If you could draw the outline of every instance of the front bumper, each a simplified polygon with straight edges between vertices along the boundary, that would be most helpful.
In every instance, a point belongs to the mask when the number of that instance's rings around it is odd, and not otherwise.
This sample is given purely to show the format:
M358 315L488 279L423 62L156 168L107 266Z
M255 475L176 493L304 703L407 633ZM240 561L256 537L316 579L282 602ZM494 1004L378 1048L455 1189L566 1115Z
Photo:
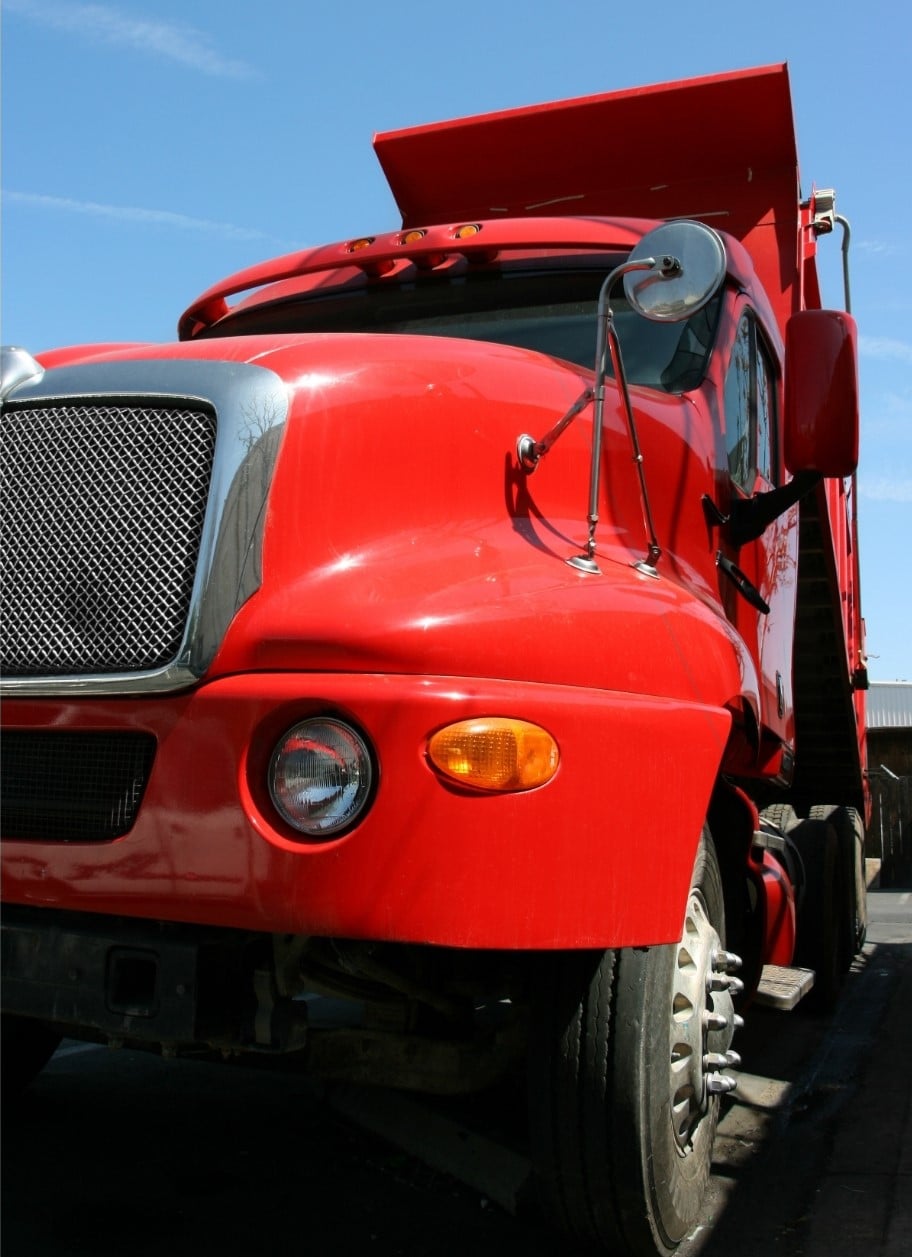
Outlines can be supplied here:
M496 680L385 674L254 674L220 679L183 695L129 699L10 699L5 708L8 729L114 730L155 736L155 760L135 823L124 836L104 843L4 839L3 900L55 909L283 933L507 949L627 946L677 941L697 844L730 728L730 714L722 709L646 696ZM304 843L282 824L269 803L265 772L274 744L291 725L308 715L335 713L359 725L375 750L380 781L371 809L354 829L329 843ZM481 715L517 716L548 728L560 744L561 768L548 785L521 794L478 794L443 783L423 755L429 734L448 722Z

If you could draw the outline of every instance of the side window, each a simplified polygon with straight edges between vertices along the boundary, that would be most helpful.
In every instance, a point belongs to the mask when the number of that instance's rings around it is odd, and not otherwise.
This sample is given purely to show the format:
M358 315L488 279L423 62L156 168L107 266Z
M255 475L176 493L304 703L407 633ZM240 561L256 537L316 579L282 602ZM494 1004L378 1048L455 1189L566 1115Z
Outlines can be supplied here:
M730 474L735 483L748 492L752 491L751 393L751 324L746 316L741 319L733 348L724 388L726 444Z
M776 402L775 379L768 354L758 335L757 370L757 472L768 482L774 485L776 473L776 435L775 408Z
M752 493L757 474L774 484L776 460L775 377L770 359L758 333L755 321L749 314L744 314L741 319L733 347L724 390L726 445L730 473L734 482L747 493Z

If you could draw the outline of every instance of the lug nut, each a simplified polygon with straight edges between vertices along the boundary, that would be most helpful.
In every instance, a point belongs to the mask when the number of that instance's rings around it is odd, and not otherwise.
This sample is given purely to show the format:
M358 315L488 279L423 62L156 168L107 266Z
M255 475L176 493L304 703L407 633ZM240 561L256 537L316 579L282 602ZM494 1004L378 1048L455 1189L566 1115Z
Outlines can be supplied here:
M719 1074L711 1074L707 1079L707 1091L711 1094L720 1094L729 1093L735 1090L737 1086L737 1079L727 1076Z
M709 1052L703 1056L702 1061L704 1068L710 1070L714 1070L739 1067L741 1063L741 1058L736 1052L729 1050L724 1053Z
M707 1031L712 1032L725 1030L729 1024L729 1019L720 1013L704 1010L703 1015L703 1024Z
M743 963L740 957L734 953L719 949L713 953L712 960L712 968L717 972L733 972L741 969Z
M727 991L733 996L744 990L744 984L739 978L727 973L721 973L708 976L707 981L707 989L711 992Z

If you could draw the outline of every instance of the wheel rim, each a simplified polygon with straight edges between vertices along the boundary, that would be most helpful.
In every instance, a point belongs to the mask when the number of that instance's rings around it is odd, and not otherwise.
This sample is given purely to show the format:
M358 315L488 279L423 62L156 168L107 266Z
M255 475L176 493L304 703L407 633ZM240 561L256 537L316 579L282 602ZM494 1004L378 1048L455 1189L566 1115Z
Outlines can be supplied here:
M735 1027L739 1022L734 1013L732 997L743 985L729 971L740 966L739 958L723 949L720 937L710 918L702 892L695 887L690 894L681 941L675 955L670 1024L670 1115L675 1142L683 1156L691 1151L701 1123L715 1103L717 1094L734 1088L735 1080L720 1071L740 1063L737 1054L728 1050Z

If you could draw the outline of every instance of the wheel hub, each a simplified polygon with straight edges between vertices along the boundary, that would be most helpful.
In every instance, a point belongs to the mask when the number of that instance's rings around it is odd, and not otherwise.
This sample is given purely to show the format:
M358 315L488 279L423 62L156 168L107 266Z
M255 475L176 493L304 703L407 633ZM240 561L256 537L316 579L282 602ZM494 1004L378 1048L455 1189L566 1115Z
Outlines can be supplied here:
M720 937L709 916L703 894L694 888L689 899L682 937L675 956L670 1023L670 1111L675 1140L682 1152L689 1151L700 1122L709 1110L714 1095L735 1089L736 1080L722 1071L740 1065L740 1057L729 1048L734 1031L743 1021L734 1013L733 996L743 988L743 983L732 973L742 965L739 957L724 950Z

